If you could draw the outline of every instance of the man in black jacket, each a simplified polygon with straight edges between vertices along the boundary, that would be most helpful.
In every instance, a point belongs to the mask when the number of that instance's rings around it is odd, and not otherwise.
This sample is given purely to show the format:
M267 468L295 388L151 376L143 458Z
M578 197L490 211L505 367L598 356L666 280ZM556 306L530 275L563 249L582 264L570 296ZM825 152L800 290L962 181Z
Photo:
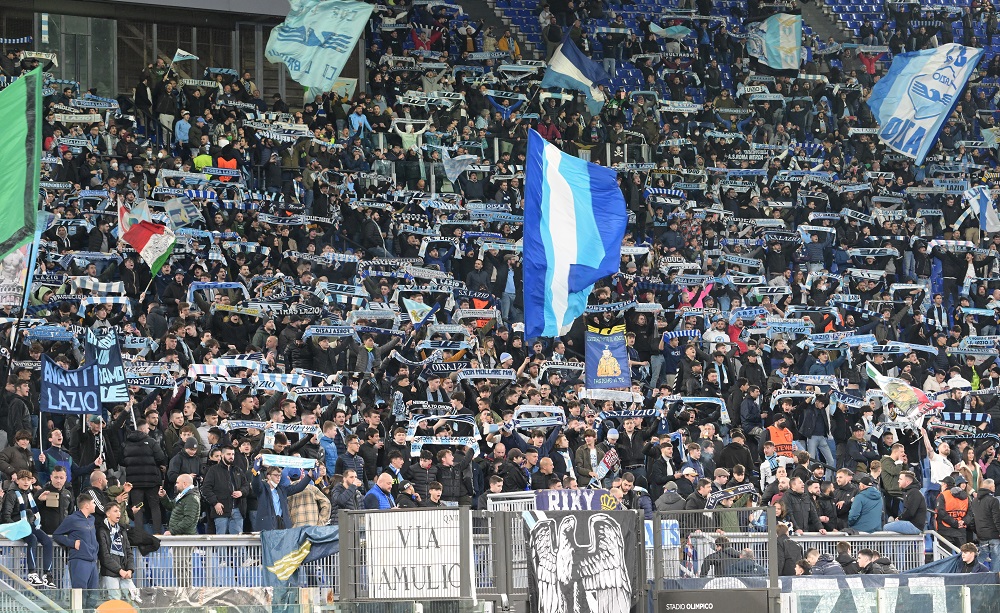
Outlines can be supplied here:
M822 535L826 533L819 520L819 516L811 496L805 493L804 483L800 477L793 477L789 482L789 490L781 500L784 505L793 524L794 531L800 535L804 532L818 532Z
M113 502L105 509L106 519L95 526L99 552L101 587L110 592L109 597L127 599L135 596L138 591L133 583L134 563L132 548L127 533L127 527L120 525L119 521L123 515L119 504Z
M721 451L716 460L716 464L718 468L725 468L731 471L738 464L751 468L755 464L752 454L746 444L746 439L742 430L736 429L731 432L731 438L732 442Z
M138 427L127 435L123 449L121 464L125 469L128 480L133 487L130 493L130 503L135 507L141 507L134 517L137 526L142 526L145 522L147 509L154 534L159 534L163 531L159 497L159 490L163 483L163 477L167 464L167 460L161 446L148 436L149 425L146 421L138 422Z
M898 574L899 572L889 559L875 551L870 549L863 549L858 552L857 562L859 569L859 574Z
M1000 568L1000 502L995 495L995 482L991 479L984 479L975 499L970 501L970 505L975 521L975 528L980 550L979 560L991 568Z
M835 478L836 482L836 486L833 493L833 500L837 510L836 529L842 529L847 527L847 519L853 500L857 493L857 487L853 482L853 471L847 468L843 468L837 471Z
M209 507L209 516L214 522L216 534L240 534L243 530L244 518L246 514L246 499L250 492L250 481L243 469L235 465L235 449L229 445L221 447L221 458L219 463L210 467L206 473L201 491L202 497Z
M350 510L358 510L362 508L362 503L363 497L359 490L361 482L356 471L352 469L348 469L344 471L342 478L338 475L334 475L335 484L331 493L332 505L332 512L339 509Z
M432 452L427 449L423 449L419 459L416 463L410 464L406 469L404 475L414 486L415 493L421 498L426 499L428 494L428 487L430 483L436 479L437 470L433 463L434 457Z
M438 459L439 463L436 480L442 484L443 488L442 498L447 501L457 503L463 506L471 506L470 488L465 484L464 473L472 461L473 455L468 447L464 447L462 451L462 457L457 465L455 461L455 456L451 450L445 449L438 452Z
M902 471L899 476L899 485L903 494L902 509L897 520L885 524L884 530L897 532L903 534L919 534L923 532L927 521L927 510L926 501L917 484L915 475L910 471ZM1000 507L998 507L998 513L1000 513Z
M519 449L511 449L507 455L507 460L502 466L499 473L503 480L503 492L522 492L528 490L529 477L524 467L524 455Z
M802 547L788 537L789 529L787 525L779 523L776 527L777 539L777 552L779 576L795 576L795 564L804 557Z

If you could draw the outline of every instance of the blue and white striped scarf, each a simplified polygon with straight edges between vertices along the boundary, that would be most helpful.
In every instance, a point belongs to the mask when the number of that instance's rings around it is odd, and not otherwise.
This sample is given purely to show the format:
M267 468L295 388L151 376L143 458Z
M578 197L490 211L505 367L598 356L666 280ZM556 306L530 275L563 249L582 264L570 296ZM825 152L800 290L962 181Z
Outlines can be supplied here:
M125 293L125 287L124 282L100 282L96 279L89 277L78 276L76 277L70 277L70 285L75 289L81 289L103 294L116 294L121 295Z
M270 254L270 247L255 242L233 241L227 241L222 244L223 248L232 253L251 253L264 255L266 256Z
M202 200L217 200L218 198L216 192L209 190L192 189L190 190L185 190L184 195L193 200L197 199Z

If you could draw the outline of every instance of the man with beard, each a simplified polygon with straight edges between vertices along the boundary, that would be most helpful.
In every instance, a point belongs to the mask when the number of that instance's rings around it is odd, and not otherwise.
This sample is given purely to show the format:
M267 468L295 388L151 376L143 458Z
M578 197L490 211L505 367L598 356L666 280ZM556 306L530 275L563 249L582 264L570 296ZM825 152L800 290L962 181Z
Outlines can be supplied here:
M209 516L214 522L216 534L240 534L243 530L244 518L246 514L246 498L250 492L250 484L249 479L243 469L235 465L235 449L228 444L221 448L221 461L210 467L206 473L201 491L203 499L209 504Z

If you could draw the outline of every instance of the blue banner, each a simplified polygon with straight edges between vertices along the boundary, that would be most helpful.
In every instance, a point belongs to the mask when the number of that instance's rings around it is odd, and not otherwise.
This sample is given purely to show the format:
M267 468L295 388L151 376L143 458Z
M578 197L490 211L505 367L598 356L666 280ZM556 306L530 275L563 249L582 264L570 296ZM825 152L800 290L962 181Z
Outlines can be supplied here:
M76 370L67 370L58 365L48 354L42 354L42 372L39 408L41 412L68 414L100 413L102 410L96 365L92 364Z
M292 529L263 531L260 535L262 547L262 565L268 571L263 573L265 584L272 587L286 587L298 584L290 580L302 564L324 558L339 553L339 526L323 526L296 528Z
M96 366L101 399L101 403L126 403L130 400L117 332L114 328L106 328L103 334L96 330L88 330L86 340L86 350L87 364Z
M536 509L542 511L576 511L599 510L615 510L618 506L617 499L613 498L609 490L597 489L579 489L577 490L548 490L536 491Z
M935 48L896 55L888 73L873 88L868 103L879 124L879 137L890 149L915 159L917 165L922 165L928 152L937 140L942 127L956 105L962 91L983 53L982 49L970 48L953 42Z
M607 330L601 330L589 327L586 336L586 388L591 389L629 388L631 384L631 375L628 362L628 356L625 339L625 326L621 325Z
M284 22L272 30L265 51L266 58L272 63L284 63L295 81L307 87L326 92L332 89L365 27L374 7L370 4L348 0L290 0L291 9Z

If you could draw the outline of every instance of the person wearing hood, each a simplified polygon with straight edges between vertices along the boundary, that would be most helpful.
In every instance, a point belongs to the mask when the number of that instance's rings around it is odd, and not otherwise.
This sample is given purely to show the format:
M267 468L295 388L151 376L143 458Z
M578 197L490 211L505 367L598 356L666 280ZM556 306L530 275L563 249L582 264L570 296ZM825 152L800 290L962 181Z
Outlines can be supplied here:
M676 482L672 481L665 484L663 494L656 499L655 504L655 509L659 512L683 511L686 501L677 491L678 487Z
M990 569L978 560L979 550L975 544L971 543L966 543L960 547L960 559L957 565L956 573L981 573L990 572Z
M717 577L734 576L733 568L735 564L740 558L740 553L730 545L729 539L724 536L720 536L715 539L714 546L714 552L706 557L701 567L700 576L703 577L713 576Z
M846 574L842 566L836 561L832 555L824 553L821 554L817 549L813 548L806 551L804 559L811 565L812 569L811 575L832 576L842 576Z
M925 499L917 483L914 473L910 471L902 471L899 475L899 486L903 495L902 506L902 511L896 521L892 521L886 524L883 529L904 534L920 534L924 530L927 520L927 507ZM998 507L998 513L1000 513L1000 507Z
M859 491L852 503L848 518L848 526L859 532L871 533L881 530L883 525L882 519L883 505L882 497L871 476L864 474L858 478Z
M938 525L938 532L957 547L960 547L967 542L967 534L968 528L974 525L973 516L968 493L962 486L967 483L964 477L958 476L949 485L950 477L945 478L941 482L944 486L936 504L936 514Z
M983 480L980 488L975 499L970 502L970 508L975 518L975 531L982 553L979 559L985 563L988 559L990 569L1000 568L1000 502L995 495L995 480L987 478Z
M899 574L899 572L889 559L883 556L879 553L871 549L863 549L858 552L857 563L859 570L859 574L886 575Z

